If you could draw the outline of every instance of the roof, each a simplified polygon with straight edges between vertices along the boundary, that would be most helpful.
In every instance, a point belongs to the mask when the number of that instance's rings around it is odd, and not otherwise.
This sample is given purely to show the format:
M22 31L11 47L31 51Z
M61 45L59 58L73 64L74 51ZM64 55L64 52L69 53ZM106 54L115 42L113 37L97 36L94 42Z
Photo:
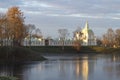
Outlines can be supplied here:
M90 35L94 35L94 33L91 28L90 30L89 28L88 32Z

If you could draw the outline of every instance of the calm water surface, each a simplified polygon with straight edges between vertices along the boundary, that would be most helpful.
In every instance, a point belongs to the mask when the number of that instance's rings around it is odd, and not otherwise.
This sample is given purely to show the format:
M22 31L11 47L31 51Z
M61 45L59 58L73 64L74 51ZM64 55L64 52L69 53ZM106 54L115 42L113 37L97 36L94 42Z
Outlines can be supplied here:
M99 55L101 54L97 55L93 54L95 55L73 55L75 56L66 55L66 57L64 56L45 56L49 59L48 60L41 62L22 63L20 64L4 65L0 65L0 75L8 75L15 76L19 78L19 80L120 80L120 55Z

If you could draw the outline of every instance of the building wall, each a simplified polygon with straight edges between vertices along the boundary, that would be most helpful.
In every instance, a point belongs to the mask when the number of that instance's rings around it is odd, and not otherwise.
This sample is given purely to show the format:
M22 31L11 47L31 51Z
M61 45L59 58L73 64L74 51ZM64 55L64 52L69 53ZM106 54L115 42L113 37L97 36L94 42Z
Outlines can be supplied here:
M63 46L63 42L62 42L58 40L47 40L49 41L48 44L48 45L45 44L45 40L40 41L35 39L31 41L31 46L59 46ZM74 43L74 41L72 40L68 41L64 41L64 46L72 46ZM30 41L28 40L24 40L23 45L26 46L30 46L30 42L29 44Z
M40 41L40 40L35 39L31 41L31 44L29 43L30 41L26 39L23 41L23 46L47 46L45 44L45 40ZM62 42L58 40L49 40L49 42L48 46L63 46L63 42ZM12 40L7 40L9 41L4 40L2 44L2 45L0 43L0 46L6 46L11 46L13 42ZM73 46L74 44L74 40L68 40L64 41L64 46ZM92 45L96 45L94 41L92 40L86 43L87 42L84 42L80 45L87 46Z

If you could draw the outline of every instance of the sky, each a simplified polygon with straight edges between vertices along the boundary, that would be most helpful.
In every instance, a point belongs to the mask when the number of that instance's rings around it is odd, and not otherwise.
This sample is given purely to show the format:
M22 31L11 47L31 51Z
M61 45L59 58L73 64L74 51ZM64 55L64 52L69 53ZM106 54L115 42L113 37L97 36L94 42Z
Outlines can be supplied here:
M13 6L18 6L23 13L26 18L25 19L25 23L28 24L34 24L38 29L39 27L41 31L45 37L51 36L53 38L57 38L59 34L58 33L58 29L68 29L71 38L73 35L73 31L75 31L78 27L83 28L87 20L89 24L89 28L91 28L95 34L96 36L100 36L104 34L107 30L109 28L116 29L120 28L120 0L0 0L0 12L4 12L3 13L7 12L8 8L9 8Z

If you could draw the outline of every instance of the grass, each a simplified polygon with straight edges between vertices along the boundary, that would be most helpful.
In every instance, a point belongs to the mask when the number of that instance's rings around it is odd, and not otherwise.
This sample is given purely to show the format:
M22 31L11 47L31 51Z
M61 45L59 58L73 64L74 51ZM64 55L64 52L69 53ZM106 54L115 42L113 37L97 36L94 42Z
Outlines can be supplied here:
M55 54L60 53L70 53L68 54L72 53L100 53L104 51L106 49L104 47L94 46L81 46L80 51L81 52L79 52L72 46L66 46L64 47L64 51L63 51L61 46L32 46L31 49L40 53L57 53Z
M109 54L118 53L116 54L120 53L120 48L112 48L108 47L96 46L84 46L82 47L81 48L81 52L86 53L102 53Z
M96 52L100 52L100 53L104 51L105 49L105 47L97 46L90 46L90 48Z
M43 57L38 53L28 48L22 47L7 47L3 46L5 47L0 47L0 61L9 61L7 62L12 61L18 62L27 61L32 61L45 60L45 58Z
M120 53L120 48L107 48L102 52L107 53Z
M32 46L31 49L40 53L76 53L76 50L71 46L66 46L64 47L64 51L62 50L62 46Z
M8 76L0 76L0 80L17 80L17 78Z

